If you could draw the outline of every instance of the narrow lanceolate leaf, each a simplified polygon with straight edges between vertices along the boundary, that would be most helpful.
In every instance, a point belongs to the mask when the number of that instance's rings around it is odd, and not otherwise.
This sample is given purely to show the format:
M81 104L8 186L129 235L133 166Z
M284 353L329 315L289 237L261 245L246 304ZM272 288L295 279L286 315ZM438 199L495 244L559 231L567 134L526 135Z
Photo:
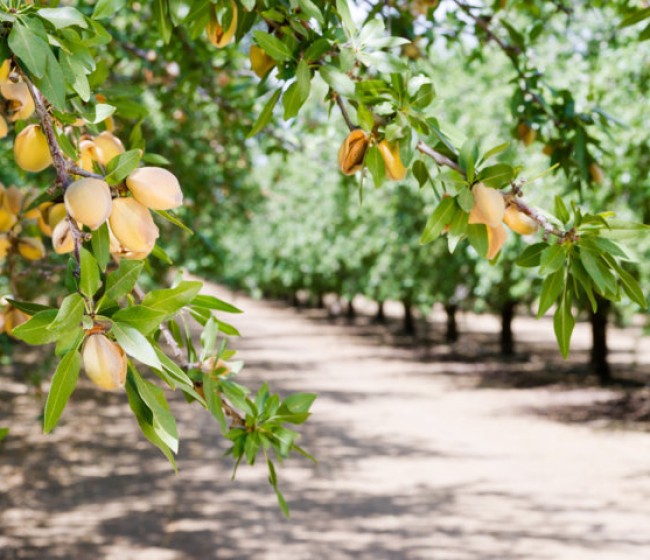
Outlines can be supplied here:
M93 19L102 19L112 17L126 4L126 0L98 0L96 4L92 15Z
M554 316L554 330L562 356L566 359L569 354L571 337L575 326L575 321L572 314L570 293L568 287L565 288Z
M43 428L45 433L49 432L56 426L69 399L76 386L81 362L80 355L76 348L63 357L58 366L53 376L50 389L45 407L44 416L44 424Z
M141 154L140 150L130 150L115 157L108 163L107 170L108 173L105 179L109 185L115 185L121 182L132 172L138 167L141 158Z
M426 225L420 240L421 245L427 244L435 240L440 234L446 225L450 223L456 211L456 207L454 199L449 197L441 199L442 200L429 219Z
M144 261L138 261L122 260L117 270L108 276L106 284L105 298L111 302L131 292L136 284L144 265Z
M156 432L154 425L153 413L148 407L139 393L136 383L133 378L130 370L125 387L130 408L133 412L144 435L149 441L161 450L161 451L170 462L175 470L177 469L173 452L170 448L159 436Z
M152 425L156 433L174 453L178 453L178 434L175 419L171 413L166 399L162 390L158 387L150 382L146 381L133 367L130 372L132 376L140 396L153 415L153 420Z
M65 297L62 302L55 319L46 329L59 333L63 331L70 330L78 326L81 322L84 312L84 299L80 294L74 293Z
M48 48L45 54L45 64L46 68L42 77L34 77L34 83L52 105L57 109L63 111L66 109L66 86L64 74L60 64L52 51Z
M516 265L522 267L535 267L540 265L541 256L544 251L549 245L543 242L541 242L529 246L525 249L515 262Z
M266 32L257 30L253 32L256 41L261 48L270 56L275 60L279 62L290 60L293 58L292 52L290 48L278 38Z
M37 13L38 16L52 24L56 29L63 29L67 27L76 26L86 29L88 25L83 15L76 8L70 7L61 7L57 8L42 8Z
M99 267L95 258L90 252L82 248L80 252L80 264L81 274L79 284L79 288L82 294L90 298L92 298L102 285L100 275Z
M156 369L162 369L162 365L152 345L143 334L133 327L125 323L114 322L111 331L115 337L117 342L124 350L128 355L145 364Z
M176 287L168 289L153 290L146 295L142 303L148 307L163 311L171 315L190 303L198 294L203 285L199 282L182 281Z
M539 318L547 312L563 291L565 280L565 269L561 269L546 277L542 286L538 311L537 316Z
M47 310L39 312L26 322L14 329L12 334L17 338L31 345L38 345L47 344L55 341L58 337L57 333L46 329L57 316L58 310Z
M107 222L102 225L102 226L92 233L91 244L93 254L102 272L106 272L106 267L110 259L110 239Z
M45 74L47 63L47 53L51 52L48 44L43 38L29 27L18 20L13 26L9 34L8 43L10 48L13 52L25 65L34 78L42 78Z
M230 313L243 313L240 309L216 297L208 295L198 295L192 300L191 304L195 306Z
M268 125L272 117L274 108L278 101L283 90L277 89L273 94L263 109L260 115L247 136L249 138L254 136Z
M167 313L163 311L152 309L142 305L137 305L121 309L110 318L115 321L126 323L134 327L144 335L147 336L154 332L161 324L167 315Z
M625 292L631 300L638 304L644 311L648 306L647 301L642 289L638 282L630 273L623 269L613 256L604 253L603 257L606 261L616 272L620 280L622 286Z

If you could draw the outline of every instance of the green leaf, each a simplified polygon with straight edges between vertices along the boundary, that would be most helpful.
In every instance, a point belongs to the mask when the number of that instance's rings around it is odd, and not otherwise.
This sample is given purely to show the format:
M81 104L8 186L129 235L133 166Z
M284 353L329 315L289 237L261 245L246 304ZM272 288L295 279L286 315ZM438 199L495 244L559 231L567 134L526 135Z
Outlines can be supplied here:
M130 370L125 387L130 408L133 412L144 435L149 441L161 450L161 451L170 462L176 472L177 469L173 453L167 444L160 438L155 429L153 423L153 414L144 401L138 392L137 385Z
M450 197L444 197L441 201L432 214L427 223L419 241L420 245L425 245L435 240L440 234L447 224L450 224L457 210L455 200Z
M253 137L266 127L271 120L275 106L279 99L282 92L282 89L277 89L266 104L252 128L248 134L247 138Z
M168 0L153 0L152 7L152 14L164 43L169 43L173 28L169 15L169 7Z
M427 166L422 161L418 159L413 164L412 168L413 174L418 182L420 188L426 185L427 182L430 181L430 177Z
M521 267L530 268L535 267L540 265L541 257L542 253L550 246L547 243L541 242L529 246L525 249L515 262L516 265Z
M111 331L115 337L118 343L128 355L136 359L142 363L156 369L162 369L162 365L152 345L146 337L135 328L125 323L114 322Z
M567 359L570 351L570 341L575 325L575 321L572 314L570 292L566 286L557 309L554 316L554 329L560 350L564 359Z
M163 311L170 315L175 313L182 308L190 303L198 294L203 285L201 282L182 281L175 288L155 290L148 293L145 297L142 303L145 306Z
M633 25L642 21L650 17L650 8L644 8L632 12L623 19L619 25L619 28L624 28Z
M86 29L88 25L82 13L72 7L60 7L58 8L41 8L36 14L43 19L51 23L56 29L63 29L67 27L76 26Z
M568 210L563 200L562 196L556 194L555 201L555 214L560 220L563 224L567 224L570 220L570 215Z
M174 453L178 453L178 435L176 423L163 392L159 387L146 380L132 367L130 373L138 392L143 401L152 414L152 425L156 434Z
M290 60L294 57L289 46L276 37L263 31L257 30L253 32L255 40L262 49L277 62L281 62Z
M217 380L213 378L211 374L207 373L203 373L203 389L208 409L219 424L221 433L224 435L228 432L228 428L223 408L222 400L218 390L218 384Z
M283 401L283 405L287 407L291 412L295 413L308 412L318 395L311 393L297 393L289 396Z
M284 93L282 99L284 110L284 120L287 120L296 116L305 101L301 97L301 96L297 82L292 82Z
M110 260L110 237L108 229L108 224L105 223L96 230L92 232L91 242L92 252L102 272L105 272L107 265Z
M567 255L563 246L559 244L555 244L548 247L542 252L540 260L540 274L546 275L554 272L560 269L565 264Z
M565 270L560 269L545 278L542 286L537 317L538 319L546 313L561 294L565 285Z
M198 295L192 300L191 305L229 313L242 313L242 310L216 297L208 295Z
M89 298L92 298L102 285L99 267L95 258L88 250L82 248L80 252L80 261L81 275L79 283L79 289L83 295Z
M31 302L27 302L19 301L7 298L7 302L11 304L14 307L22 311L31 316L41 311L53 310L57 311L53 307Z
M78 292L65 297L62 302L54 321L48 325L47 329L61 335L63 331L70 330L80 325L84 314L85 304L83 297Z
M599 255L584 249L580 251L579 258L587 272L596 285L598 292L604 295L608 293L612 294L616 292L615 283L615 279L605 262Z
M374 145L367 149L364 160L364 164L369 171L373 178L374 183L377 188L381 186L385 178L385 164L377 146Z
M121 309L110 318L115 321L128 324L134 327L144 335L147 336L156 331L167 316L166 312L150 308L143 305L136 305Z
M9 432L9 428L5 427L1 427L0 430L0 442L1 442L8 436Z
M480 224L472 224L467 226L467 236L469 242L479 256L486 257L489 247L487 233L487 226Z
M320 67L319 72L324 81L337 93L345 97L353 97L355 94L355 84L349 76L334 66L326 66Z
M496 146L492 148L485 153L480 160L481 162L486 161L492 157L504 151L510 146L510 142L506 142Z
M41 78L45 75L48 57L48 53L51 54L49 46L43 38L21 20L17 20L13 26L9 34L8 43L10 48L13 52L25 65L34 78ZM32 21L28 18L25 18L26 23Z
M324 25L324 18L318 6L311 0L298 0L298 3L301 9L308 17L316 20L319 24Z
M181 229L190 235L194 235L194 232L179 219L173 214L169 211L157 210L152 211L167 221L173 224Z
M337 11L341 18L345 32L348 38L351 38L356 32L356 27L352 18L351 14L347 0L336 0L336 7Z
M144 265L144 261L122 260L119 265L118 269L114 272L108 275L106 283L106 288L104 298L110 301L115 301L120 297L130 293L135 286L140 275Z
M44 412L44 420L43 429L45 433L49 433L57 424L66 405L77 384L81 363L81 358L79 353L76 348L64 356L60 362L52 378L50 390L47 399Z
M106 182L110 185L116 185L120 183L137 168L140 162L141 156L140 150L136 149L127 151L116 156L107 164L107 174L105 178Z
M515 169L509 165L501 163L483 168L476 179L493 188L498 189L511 182L515 175Z
M98 0L95 6L92 16L93 19L102 19L111 17L111 18L115 16L117 12L123 8L126 3L126 0Z
M38 87L49 102L57 109L61 111L66 111L66 87L64 75L61 66L52 51L48 48L45 54L45 62L46 68L43 77L34 77L34 84Z
M31 345L38 345L47 344L55 341L58 337L58 333L46 330L47 328L56 317L59 311L55 309L38 312L24 323L13 329L13 336Z
M616 272L621 282L622 287L630 299L639 305L642 309L646 310L648 305L646 298L637 280L628 272L622 268L612 255L604 255L603 257L607 262Z

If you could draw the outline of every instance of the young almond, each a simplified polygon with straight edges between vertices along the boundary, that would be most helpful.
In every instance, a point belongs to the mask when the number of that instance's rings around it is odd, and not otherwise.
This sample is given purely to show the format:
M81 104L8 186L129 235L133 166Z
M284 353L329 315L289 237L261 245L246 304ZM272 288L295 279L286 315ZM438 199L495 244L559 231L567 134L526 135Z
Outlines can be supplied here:
M116 343L107 338L104 334L93 334L86 339L82 354L82 359L87 376L100 388L107 390L114 390L124 386L126 380L127 360L124 350Z
M234 1L231 0L232 14L232 18L229 27L225 30L216 17L216 12L213 6L210 11L210 18L206 30L210 42L217 48L222 48L228 45L234 37L237 27L238 14L237 7Z
M98 162L105 166L115 157L125 152L125 148L120 139L108 131L104 131L93 139L96 149L96 157Z
M469 215L469 224L484 224L494 228L501 224L503 220L506 208L504 198L500 192L492 188L487 187L480 182L471 190L474 198L474 206Z
M74 249L74 238L71 230L70 223L67 219L63 219L57 224L52 233L52 246L57 254L64 254L71 253Z
M14 122L18 120L23 120L31 117L35 110L35 105L28 87L25 82L7 82L0 85L0 92L6 99L10 101L10 108L14 111L10 120Z
M15 139L14 144L14 155L17 165L27 172L40 172L49 166L52 162L49 146L45 135L42 131L40 125L33 124L28 126L19 133Z
M402 162L399 151L399 144L396 142L390 145L386 140L382 140L378 146L381 155L384 161L387 177L392 180L402 180L406 176L407 171Z
M78 222L88 227L92 230L96 230L107 220L111 213L112 207L112 199L109 185L104 181L92 178L85 178L76 181L69 186L65 191L64 200L66 210L69 215Z
M165 169L157 167L144 167L136 170L127 177L126 184L135 199L143 205L152 210L168 210L180 207L183 201L183 196L179 182L172 173Z
M351 131L342 144L338 153L338 161L341 172L346 175L352 175L362 168L369 141L368 136L362 129L356 129Z
M159 236L159 231L148 209L133 198L118 198L113 203L113 209L109 219L111 231L115 237L127 252L150 254L153 249L156 240Z
M538 230L538 224L531 218L520 211L514 206L511 205L506 209L503 221L511 230L522 235L530 235L536 233Z

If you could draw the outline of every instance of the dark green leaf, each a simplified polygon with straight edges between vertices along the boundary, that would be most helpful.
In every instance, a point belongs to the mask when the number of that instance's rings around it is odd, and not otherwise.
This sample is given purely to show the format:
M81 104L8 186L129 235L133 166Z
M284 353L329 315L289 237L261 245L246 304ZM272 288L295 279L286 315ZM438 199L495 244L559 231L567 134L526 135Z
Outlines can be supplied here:
M278 101L282 92L282 89L277 89L273 94L263 109L248 135L246 136L249 138L254 136L267 126L272 117L274 108Z
M77 384L81 363L81 358L79 353L76 348L63 357L58 366L53 376L44 411L44 423L43 428L45 433L49 433L57 424L64 409L69 399Z
M140 150L136 149L127 151L116 156L107 164L107 174L105 178L106 182L110 185L116 185L120 183L137 168L140 162L141 156Z
M429 219L426 225L419 242L422 245L427 244L435 240L446 226L451 222L457 210L455 200L450 197L444 197L436 208Z
M80 261L81 275L79 283L79 288L80 292L89 298L92 298L102 285L100 275L99 267L95 258L88 250L82 248L80 252Z

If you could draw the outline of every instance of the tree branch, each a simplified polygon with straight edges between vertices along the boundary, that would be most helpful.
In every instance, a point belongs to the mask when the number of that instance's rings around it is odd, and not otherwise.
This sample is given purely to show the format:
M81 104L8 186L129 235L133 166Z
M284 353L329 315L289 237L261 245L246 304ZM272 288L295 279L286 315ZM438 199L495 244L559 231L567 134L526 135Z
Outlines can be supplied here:
M357 128L351 120L349 114L341 97L337 92L333 92L334 99L338 106L349 130L353 130Z

